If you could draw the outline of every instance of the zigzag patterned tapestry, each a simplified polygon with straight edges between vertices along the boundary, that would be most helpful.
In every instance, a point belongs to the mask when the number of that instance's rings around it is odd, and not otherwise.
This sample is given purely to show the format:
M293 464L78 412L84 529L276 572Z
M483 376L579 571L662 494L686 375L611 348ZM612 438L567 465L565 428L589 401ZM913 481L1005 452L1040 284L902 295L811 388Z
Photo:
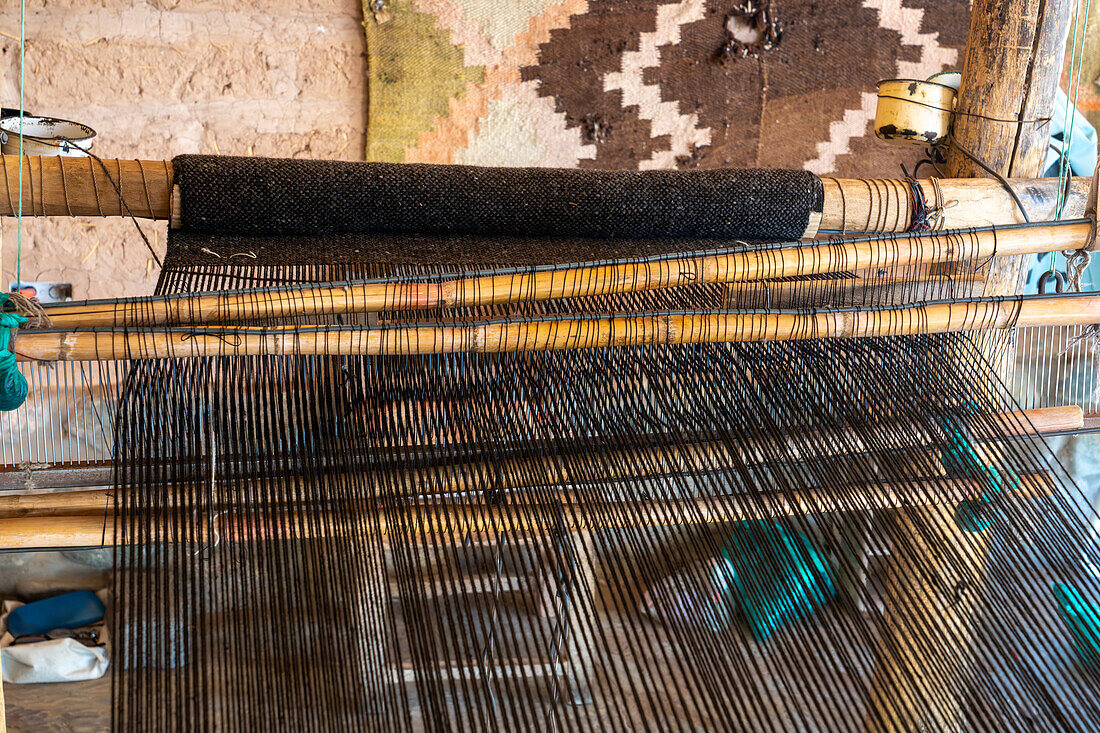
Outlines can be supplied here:
M959 66L970 16L967 0L742 0L507 0L367 0L365 11L369 69L368 160L381 161L633 169L738 166L801 168L823 175L877 176L897 174L899 161L912 165L921 152L884 145L871 132L877 80L894 77L920 78Z

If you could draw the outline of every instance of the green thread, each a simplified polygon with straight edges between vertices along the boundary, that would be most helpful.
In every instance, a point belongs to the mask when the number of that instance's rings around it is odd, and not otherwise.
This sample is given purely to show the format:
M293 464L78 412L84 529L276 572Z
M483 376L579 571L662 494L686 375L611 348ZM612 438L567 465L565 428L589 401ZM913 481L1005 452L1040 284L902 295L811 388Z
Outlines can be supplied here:
M1086 0L1084 7L1084 20L1080 28L1081 51L1078 56L1078 25L1081 8L1080 4L1076 5L1073 18L1071 56L1071 71L1065 109L1065 128L1063 132L1064 150L1059 162L1059 181L1055 214L1055 220L1061 220L1066 203L1065 188L1070 174L1069 163L1076 116L1070 110L1076 110L1079 95L1084 56L1084 45L1083 40L1087 31L1091 0Z
M734 524L729 542L720 551L726 562L725 567L730 576L728 586L754 637L762 642L780 628L814 612L836 594L831 572L824 558L802 534L766 520L747 520Z
M18 368L15 354L8 350L11 334L11 329L20 327L29 320L23 316L3 311L3 307L10 297L8 293L0 293L0 411L14 410L23 404L28 392L28 384L25 377Z
M24 90L25 68L25 34L26 0L21 0L20 31L20 71L19 94L19 152L18 185L17 236L16 283L17 291L21 291L21 265L23 202L23 182L24 148L23 128L24 118ZM7 343L5 340L4 346L6 350Z

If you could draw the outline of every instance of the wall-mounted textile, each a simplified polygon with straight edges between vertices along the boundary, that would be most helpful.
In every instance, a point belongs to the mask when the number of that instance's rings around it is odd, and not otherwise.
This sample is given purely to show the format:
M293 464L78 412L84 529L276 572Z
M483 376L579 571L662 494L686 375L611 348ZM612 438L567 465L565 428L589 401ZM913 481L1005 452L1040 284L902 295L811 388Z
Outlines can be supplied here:
M910 165L922 156L918 149L896 148L876 140L871 129L877 80L894 77L922 78L960 65L970 16L967 0L788 0L750 3L755 14L745 14L741 3L724 0L507 0L367 0L364 11L369 63L368 161L635 169L738 166L805 169L826 176L897 176L899 161Z

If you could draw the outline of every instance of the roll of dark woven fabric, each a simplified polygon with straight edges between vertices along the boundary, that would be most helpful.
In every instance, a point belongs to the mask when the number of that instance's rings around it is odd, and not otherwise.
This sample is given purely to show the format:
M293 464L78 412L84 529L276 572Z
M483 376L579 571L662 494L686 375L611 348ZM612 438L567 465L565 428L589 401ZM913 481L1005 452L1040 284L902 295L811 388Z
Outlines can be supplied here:
M556 237L576 239L702 239L776 241L798 239L806 231L812 211L820 211L823 198L821 180L808 172L775 170L611 171L336 162L187 155L172 161L180 194L181 228L187 232L266 236L344 234L447 236L477 235L482 246L493 249L495 237L511 238L492 259L507 262L509 253L524 237ZM545 241L538 244L544 260L554 258ZM593 243L589 257L599 258L601 246Z

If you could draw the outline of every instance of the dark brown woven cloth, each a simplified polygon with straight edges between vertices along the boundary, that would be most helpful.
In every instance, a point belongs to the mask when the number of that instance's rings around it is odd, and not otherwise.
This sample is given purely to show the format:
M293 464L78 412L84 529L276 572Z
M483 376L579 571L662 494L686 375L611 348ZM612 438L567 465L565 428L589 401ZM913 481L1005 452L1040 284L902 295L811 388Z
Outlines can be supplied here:
M808 172L780 170L608 171L362 163L180 155L172 162L181 192L182 229L176 234L235 236L290 236L353 235L357 259L369 261L439 261L552 262L690 250L692 239L779 241L801 238L812 212L822 208L821 180ZM622 246L600 240L671 240Z

